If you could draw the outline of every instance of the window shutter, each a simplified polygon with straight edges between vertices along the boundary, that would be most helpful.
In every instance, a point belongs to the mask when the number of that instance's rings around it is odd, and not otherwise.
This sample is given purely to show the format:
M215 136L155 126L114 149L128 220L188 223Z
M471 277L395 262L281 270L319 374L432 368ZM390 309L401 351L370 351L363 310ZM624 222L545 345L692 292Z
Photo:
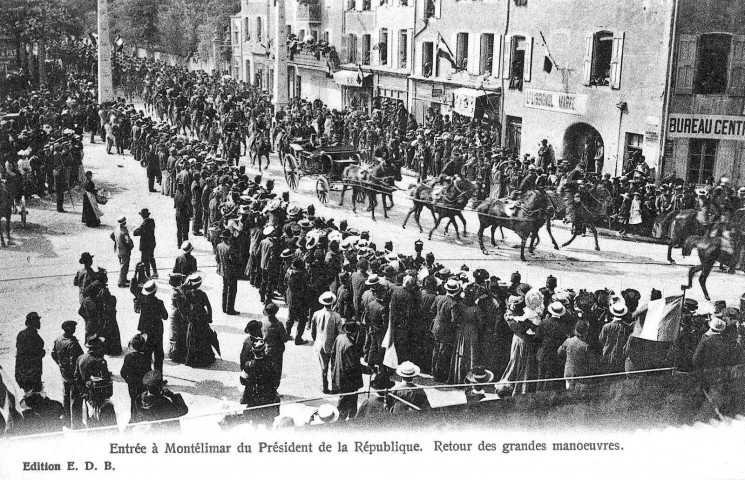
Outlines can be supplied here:
M441 0L434 0L434 17L437 18L441 18Z
M491 75L498 78L500 74L503 59L502 56L503 49L502 43L503 39L502 35L495 33L495 37L492 66L492 72L490 72Z
M512 36L507 34L504 38L504 60L502 66L502 75L504 79L510 79L511 58L513 46L512 43Z
M363 0L355 0L355 10L358 11L362 11L363 9Z
M732 40L729 89L728 93L733 96L745 96L745 35L735 35Z
M525 42L524 70L524 81L529 82L531 81L532 71L533 44L534 40L533 37L526 37Z
M625 32L616 32L613 38L611 63L610 68L610 85L612 89L620 89L621 84L622 68L623 53L625 36Z
M592 59L593 43L593 36L594 35L590 34L585 37L585 53L583 65L583 85L589 86L591 82Z
M389 55L389 64L392 69L398 68L399 62L399 51L398 47L400 39L400 31L393 28L389 34L389 41L391 49L391 53L395 55Z
M697 36L689 34L681 34L679 40L676 68L676 93L681 94L692 94L695 72L695 68L697 49Z
M379 45L381 36L380 35L380 29L376 29L372 34L371 57L371 65L380 65L380 52Z
M410 62L414 61L414 45L413 39L414 37L414 29L410 27L407 31L407 43L408 41L407 50L407 68L409 72L414 73L415 71L415 66Z
M348 39L348 35L346 34L342 34L341 37L341 48L339 54L340 62L343 63L347 63L348 57L348 45L347 47Z

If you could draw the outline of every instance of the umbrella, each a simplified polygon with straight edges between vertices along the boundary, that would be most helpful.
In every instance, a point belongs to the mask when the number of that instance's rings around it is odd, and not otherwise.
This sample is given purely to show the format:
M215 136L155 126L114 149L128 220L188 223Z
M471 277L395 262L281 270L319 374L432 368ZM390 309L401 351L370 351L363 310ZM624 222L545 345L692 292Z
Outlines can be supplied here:
M219 357L222 358L219 341L217 334L213 329L211 333L210 343L211 345L214 349Z

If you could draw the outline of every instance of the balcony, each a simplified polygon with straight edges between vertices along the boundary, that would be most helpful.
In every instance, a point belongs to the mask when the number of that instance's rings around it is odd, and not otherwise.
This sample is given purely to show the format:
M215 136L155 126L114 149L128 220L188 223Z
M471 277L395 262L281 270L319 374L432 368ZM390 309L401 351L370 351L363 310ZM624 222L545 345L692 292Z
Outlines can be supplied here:
M322 5L306 5L298 4L296 12L296 22L320 23L322 20Z

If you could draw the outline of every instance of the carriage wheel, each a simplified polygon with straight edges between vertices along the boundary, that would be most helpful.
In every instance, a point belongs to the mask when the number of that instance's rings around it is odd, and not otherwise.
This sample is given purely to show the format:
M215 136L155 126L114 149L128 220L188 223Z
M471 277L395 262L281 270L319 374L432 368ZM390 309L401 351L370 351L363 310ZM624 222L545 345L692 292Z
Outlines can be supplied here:
M285 154L285 159L283 167L285 178L288 186L292 191L296 192L297 190L300 178L300 174L297 169L297 162L295 158L292 154Z
M316 190L317 196L320 202L324 205L328 203L328 199L330 190L330 184L328 180L325 176L321 175L317 180L316 185Z

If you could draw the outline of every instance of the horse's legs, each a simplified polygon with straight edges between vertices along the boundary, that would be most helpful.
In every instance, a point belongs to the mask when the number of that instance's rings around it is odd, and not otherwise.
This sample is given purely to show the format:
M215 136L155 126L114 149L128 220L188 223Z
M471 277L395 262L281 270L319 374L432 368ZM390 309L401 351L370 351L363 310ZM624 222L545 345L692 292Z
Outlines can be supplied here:
M589 227L594 237L595 245L595 249L596 251L600 251L600 249L598 239L598 234L597 230L594 225L590 225Z
M387 210L388 212L388 208L386 204L386 196L385 194L381 194L382 204L384 216L384 218L388 219ZM393 205L391 201L391 203L391 208Z
M491 240L492 246L498 247L495 240L495 233L497 226L498 225L494 224L491 227ZM500 228L501 230L501 225Z
M450 217L448 217L448 221L444 229L444 235L447 236L448 236L449 232L449 228L452 223L453 223L453 219Z
M483 240L483 233L486 227L483 222L480 222L480 223L477 235L478 237L480 247L483 254L488 254L487 250L485 248ZM492 235L494 230L492 225Z
M710 299L706 285L706 281L714 265L715 261L711 261L701 265L703 271L699 277L699 281L701 288L706 300L709 301Z
M439 225L440 221L442 220L442 216L439 216L435 215L433 212L433 216L434 214L436 219L435 222L435 224L431 230L428 236L428 239L431 240L433 232L436 230Z
M466 225L466 221L463 215L462 216L462 212L457 212L457 216L463 223L463 236L465 237L467 236Z
M457 240L461 240L461 236L460 235L458 226L457 222L453 216L450 216L449 219L449 223L452 223L456 232L456 236Z
M6 247L6 245L4 237L2 231L2 218L0 218L0 244L2 247Z
M406 227L406 225L412 213L414 213L416 210L416 205L414 205L409 211L406 216L402 225L402 228L405 229Z
M553 244L555 250L559 250L559 247L552 233L551 224L551 223L550 219L546 219L546 229L548 232L551 240Z
M575 239L577 236L576 234L572 234L571 238L566 242L561 245L562 247L566 247L572 243Z
M674 259L672 257L673 244L674 240L673 241L672 237L668 244L667 257L668 261L673 264L676 263Z
M420 204L417 209L417 213L415 215L415 219L419 228L421 234L422 232L423 234L423 229L420 222L420 218L424 208L424 204Z
M501 235L502 240L504 241L505 238L503 228L501 225L499 227Z
M368 198L370 199L369 206L371 212L371 216L372 220L376 220L375 217L375 208L377 204L376 194L372 189L368 191Z
M692 286L693 278L695 274L703 270L703 268L701 265L697 265L689 268L688 277L688 283L686 288L691 288Z
M342 182L342 186L340 198L339 206L343 206L344 195L346 191L347 187L346 183ZM353 198L354 196L354 187L353 189ZM354 199L353 202L354 204Z
M521 259L522 261L526 261L525 255L524 254L527 237L525 237L521 239L521 255L520 253Z

